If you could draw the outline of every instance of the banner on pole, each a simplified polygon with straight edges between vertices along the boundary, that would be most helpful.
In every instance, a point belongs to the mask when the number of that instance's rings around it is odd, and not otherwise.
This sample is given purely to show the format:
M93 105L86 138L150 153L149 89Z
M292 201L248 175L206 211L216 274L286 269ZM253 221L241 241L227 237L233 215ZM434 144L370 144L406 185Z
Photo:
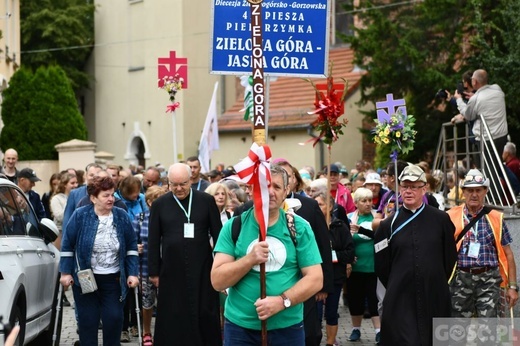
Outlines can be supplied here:
M262 2L263 44L263 61L264 73L271 76L324 77L328 69L329 32L330 20L330 0L316 0L305 2L298 2L286 0L272 0ZM253 62L252 53L253 45L251 34L250 4L245 0L213 0L210 65L210 72L214 74L250 74Z
M219 149L219 136L218 131L217 108L217 96L218 82L216 82L205 122L199 145L199 159L201 166L201 172L206 173L210 171L210 163L211 155L212 151Z

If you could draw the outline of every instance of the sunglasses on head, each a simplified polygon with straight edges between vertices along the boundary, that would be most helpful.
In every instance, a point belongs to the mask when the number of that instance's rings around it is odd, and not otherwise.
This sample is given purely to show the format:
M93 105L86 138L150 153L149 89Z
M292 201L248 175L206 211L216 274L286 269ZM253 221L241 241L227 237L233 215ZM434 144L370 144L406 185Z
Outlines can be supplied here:
M399 178L401 179L402 178L405 176L415 177L419 179L418 180L424 175L424 173L416 174L411 172L407 172L407 173L402 172Z
M486 180L485 179L483 176L479 175L466 175L465 180L465 182L471 182L482 183Z

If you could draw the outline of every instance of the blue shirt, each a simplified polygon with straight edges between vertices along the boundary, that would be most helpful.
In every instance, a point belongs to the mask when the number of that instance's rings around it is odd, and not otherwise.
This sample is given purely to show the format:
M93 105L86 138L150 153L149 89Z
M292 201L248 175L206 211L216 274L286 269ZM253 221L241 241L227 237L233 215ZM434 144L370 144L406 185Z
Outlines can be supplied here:
M150 212L147 211L142 214L142 219L140 214L136 215L135 219L133 220L132 225L137 236L138 242L143 245L143 251L140 255L140 267L142 278L148 278L148 232L148 228Z

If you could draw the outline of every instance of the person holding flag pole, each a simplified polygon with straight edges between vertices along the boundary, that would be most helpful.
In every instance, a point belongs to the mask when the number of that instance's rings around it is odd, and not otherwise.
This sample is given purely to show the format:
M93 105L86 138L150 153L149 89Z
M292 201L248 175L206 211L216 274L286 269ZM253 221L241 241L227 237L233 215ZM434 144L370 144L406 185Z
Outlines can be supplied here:
M269 162L271 155L269 147L265 145L266 135L267 113L263 65L262 13L261 0L249 0L251 13L252 60L253 138L253 144L247 158L234 167L242 181L252 185L254 196L254 208L226 223L222 240L217 241L215 248L215 257L211 275L212 284L216 290L229 289L229 295L225 305L224 344L229 345L256 344L264 346L271 345L305 345L305 334L303 326L303 302L318 292L323 286L323 273L320 265L321 259L313 233L308 223L296 215L286 213L281 208L289 191L288 176L283 168L276 165L271 168ZM232 233L233 225L238 219L241 223L237 240ZM260 290L254 287L258 281Z
M271 346L282 345L305 345L305 336L303 326L303 302L313 296L321 289L323 281L320 256L313 233L308 223L301 217L284 211L282 207L289 188L287 172L278 165L270 166L267 159L270 155L268 146L261 147L254 143L247 158L235 167L239 176L253 184L255 201L262 201L253 208L225 224L214 249L215 255L211 276L212 285L217 291L228 290L228 296L225 307L224 345L265 344L262 332L262 321L267 321L265 343ZM260 263L265 265L266 296L261 298L257 283L261 280ZM241 227L237 239L233 239L233 225L236 218L240 218ZM290 222L294 224L295 233L291 235ZM268 211L266 219L263 214L264 205Z

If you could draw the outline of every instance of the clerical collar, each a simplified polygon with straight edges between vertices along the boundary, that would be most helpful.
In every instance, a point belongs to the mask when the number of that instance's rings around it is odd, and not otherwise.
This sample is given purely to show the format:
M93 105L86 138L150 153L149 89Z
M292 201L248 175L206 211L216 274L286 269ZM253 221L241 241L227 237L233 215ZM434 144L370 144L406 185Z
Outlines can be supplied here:
M409 208L405 205L403 203L403 207L408 210L412 212L413 213L414 213L419 209L421 208L424 203L422 203L420 207L419 205L419 208L413 209Z

